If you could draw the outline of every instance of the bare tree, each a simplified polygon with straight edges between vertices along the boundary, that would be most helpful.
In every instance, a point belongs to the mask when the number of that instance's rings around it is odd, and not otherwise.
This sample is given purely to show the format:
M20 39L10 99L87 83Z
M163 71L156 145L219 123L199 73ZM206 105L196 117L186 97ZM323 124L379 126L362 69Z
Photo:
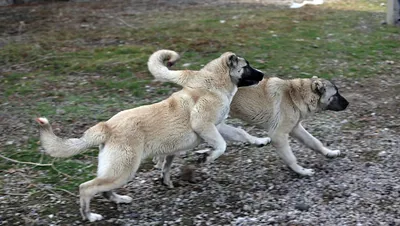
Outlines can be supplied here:
M400 0L388 0L387 3L387 10L386 23L390 25L400 24Z

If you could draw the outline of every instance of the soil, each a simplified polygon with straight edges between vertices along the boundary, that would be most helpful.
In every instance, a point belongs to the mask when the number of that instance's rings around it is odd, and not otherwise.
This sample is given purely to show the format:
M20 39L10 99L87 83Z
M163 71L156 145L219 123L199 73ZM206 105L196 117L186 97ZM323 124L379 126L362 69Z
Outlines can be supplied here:
M400 225L400 117L400 65L394 63L391 69L373 78L337 78L333 80L341 92L350 102L349 108L342 112L325 112L314 116L304 122L305 128L330 148L342 150L343 156L333 159L328 159L306 148L295 141L291 141L292 147L300 165L316 170L316 174L311 177L300 177L286 167L270 145L261 148L235 143L228 146L228 151L214 163L204 166L195 164L196 156L190 152L175 160L172 173L175 189L169 189L159 183L160 170L153 169L153 163L147 162L143 165L134 180L119 190L118 193L130 195L135 200L130 204L114 204L97 195L92 202L92 210L106 218L95 225ZM57 191L49 184L42 185L41 189L49 192L32 197L25 196L34 185L30 182L37 172L29 166L1 172L0 181L3 193L0 197L0 225L91 225L80 218L78 198L74 196L77 192L70 194L64 191ZM1 127L0 142L3 147L11 142L15 144L23 143L31 137L37 137L38 131L30 115L24 111L35 103L20 97L1 104L0 123ZM18 13L22 18L27 10L40 9L41 5L0 8L0 25L15 20L14 14ZM196 7L200 4L196 1L153 1L163 7ZM195 184L181 179L181 168L186 165L195 165L194 176ZM253 135L266 136L266 132L258 129L234 119L229 119L228 123L243 127ZM13 28L0 26L3 30L0 45L17 38L12 34ZM87 124L72 123L67 133L81 133ZM204 1L204 4L231 4L239 1ZM134 9L145 13L149 0ZM284 2L283 1L259 1L264 4ZM29 39L28 33L24 38Z

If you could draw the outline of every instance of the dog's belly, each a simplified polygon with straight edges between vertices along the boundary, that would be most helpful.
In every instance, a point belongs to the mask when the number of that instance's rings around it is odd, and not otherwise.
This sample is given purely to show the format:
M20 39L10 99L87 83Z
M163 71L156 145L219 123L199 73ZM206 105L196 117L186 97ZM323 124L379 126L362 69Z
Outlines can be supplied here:
M194 132L190 132L182 137L180 139L177 143L176 149L178 149L175 151L182 151L192 149L198 146L201 142L202 141L200 137Z
M173 134L175 133L171 132L170 136L166 136L161 142L152 142L150 141L145 147L145 152L148 154L145 156L152 155L166 155L178 152L183 151L189 150L194 148L200 144L202 140L201 139L195 132L191 131L189 132L182 133L178 134Z

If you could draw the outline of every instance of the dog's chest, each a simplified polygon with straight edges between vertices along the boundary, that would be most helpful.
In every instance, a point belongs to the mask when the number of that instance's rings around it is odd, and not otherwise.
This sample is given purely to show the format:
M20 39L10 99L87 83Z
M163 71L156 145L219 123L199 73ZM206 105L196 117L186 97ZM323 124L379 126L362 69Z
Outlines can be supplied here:
M230 109L230 105L234 96L238 90L236 86L233 91L229 94L231 95L227 95L225 101L224 99L223 107L221 109L217 118L217 125L224 121L224 120L228 118L229 113Z
M217 123L216 123L217 125L224 121L224 120L228 118L229 110L229 105L227 106L223 106L225 107L221 109L219 116L217 119Z

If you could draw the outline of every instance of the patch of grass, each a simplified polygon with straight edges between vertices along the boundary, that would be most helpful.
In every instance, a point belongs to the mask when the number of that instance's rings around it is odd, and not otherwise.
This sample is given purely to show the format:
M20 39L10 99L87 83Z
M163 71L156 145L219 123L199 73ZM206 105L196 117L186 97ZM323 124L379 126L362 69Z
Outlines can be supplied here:
M39 152L39 146L36 139L30 139L21 147L9 146L2 151L2 155L5 155L10 158L25 162L31 162L47 164L53 163L55 169L49 166L33 166L22 164L9 162L3 159L0 159L0 170L4 171L9 169L28 166L32 168L35 173L34 183L40 183L51 184L59 188L62 188L74 192L76 191L79 184L90 179L95 177L96 163L96 159L93 157L94 151L91 151L78 155L72 159L58 159L54 160L53 158Z
M103 87L110 90L125 90L132 93L136 96L143 96L145 89L144 90L145 85L149 83L149 80L138 80L134 78L127 79L123 80L113 79L113 77L110 81L110 79L101 79L94 81L97 86Z
M226 8L220 9L207 8L203 10L189 9L179 15L179 21L173 11L162 16L156 15L141 15L148 23L135 29L122 28L111 30L118 33L119 40L136 40L133 44L119 46L86 48L81 46L76 51L68 52L56 51L66 42L54 42L52 48L48 49L40 45L8 45L0 55L4 64L15 63L27 63L27 61L35 61L35 70L47 71L53 74L67 74L75 71L100 74L107 78L114 75L125 79L131 74L134 78L138 72L140 78L149 76L146 64L148 57L157 47L173 49L183 53L181 63L193 63L188 69L197 69L225 51L232 51L244 56L255 66L273 75L286 76L297 76L305 73L326 76L369 76L386 67L377 63L387 60L393 60L399 48L397 44L399 32L397 28L381 27L379 19L384 9L367 1L359 0L351 4L337 3L320 7L307 7L296 10L271 10L266 12L264 8ZM99 35L99 33L90 33L86 36L79 36L82 30L71 36L66 29L61 40L79 37L88 40L94 39L91 35ZM367 59L372 67L366 70L364 64ZM350 68L357 68L361 71L354 71ZM120 86L112 83L111 87ZM106 85L100 81L100 86ZM224 19L225 23L219 21Z

